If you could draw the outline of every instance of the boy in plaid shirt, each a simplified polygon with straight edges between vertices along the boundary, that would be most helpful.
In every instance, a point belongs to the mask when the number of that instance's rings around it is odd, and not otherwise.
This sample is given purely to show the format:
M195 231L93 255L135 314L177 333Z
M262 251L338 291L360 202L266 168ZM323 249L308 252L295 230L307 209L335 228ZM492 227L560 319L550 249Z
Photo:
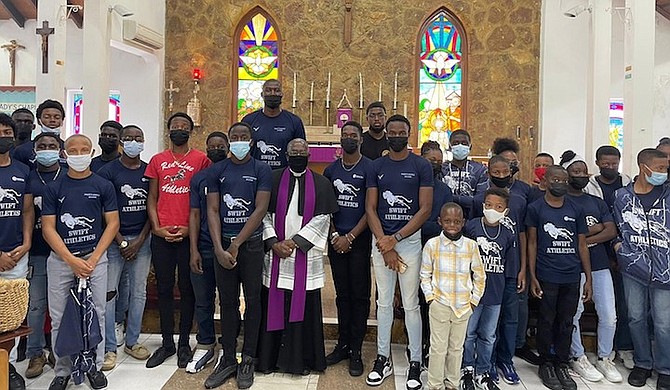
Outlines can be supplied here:
M430 344L430 358L428 370L428 389L443 389L445 385L445 367L447 389L457 389L459 384L463 347L469 318L482 297L484 291L486 275L477 244L474 240L464 237L462 232L465 222L462 208L457 203L446 203L441 209L439 221L443 231L440 236L430 239L424 247L420 274L422 290L429 305L429 316L431 333Z

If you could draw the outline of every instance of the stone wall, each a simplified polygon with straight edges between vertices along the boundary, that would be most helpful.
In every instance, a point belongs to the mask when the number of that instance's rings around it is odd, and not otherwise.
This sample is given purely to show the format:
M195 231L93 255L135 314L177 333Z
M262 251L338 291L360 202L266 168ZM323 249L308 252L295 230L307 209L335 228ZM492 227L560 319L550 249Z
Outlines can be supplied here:
M260 6L275 19L282 37L281 78L284 85L284 108L291 105L293 71L299 73L298 90L299 107L295 111L307 123L308 111L309 82L315 81L315 96L314 125L324 125L324 104L327 73L332 72L332 99L335 107L345 87L353 105L358 107L358 71L363 72L366 104L377 99L377 83L384 78L384 100L389 108L393 94L393 73L399 71L398 113L402 113L403 102L407 102L409 119L416 123L418 33L422 23L443 5L459 18L465 29L468 47L468 57L466 123L474 138L474 154L485 155L494 137L516 135L516 126L522 126L521 137L525 168L535 152L535 142L528 138L528 126L537 126L538 106L541 0L456 0L440 2L428 0L398 1L376 0L353 0L353 25L352 42L348 48L343 44L344 0L167 0L166 47L166 83L171 79L182 91L174 96L175 110L184 110L192 91L191 70L196 67L203 70L204 77L199 95L203 105L202 129L196 137L196 144L203 145L205 133L229 127L232 120L232 78L237 38L233 36L240 20L256 6ZM331 124L335 116L331 109ZM357 108L353 117L358 118Z

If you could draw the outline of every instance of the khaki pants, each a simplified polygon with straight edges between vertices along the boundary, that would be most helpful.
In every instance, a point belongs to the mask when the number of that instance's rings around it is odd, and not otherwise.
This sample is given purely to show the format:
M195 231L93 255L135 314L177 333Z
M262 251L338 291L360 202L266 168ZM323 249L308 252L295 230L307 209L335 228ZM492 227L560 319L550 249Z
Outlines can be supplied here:
M458 319L451 308L434 300L429 306L430 336L430 357L428 371L428 389L444 389L445 370L446 372L446 386L455 389L459 388L460 374L464 343L467 331L468 320L473 312L469 311Z

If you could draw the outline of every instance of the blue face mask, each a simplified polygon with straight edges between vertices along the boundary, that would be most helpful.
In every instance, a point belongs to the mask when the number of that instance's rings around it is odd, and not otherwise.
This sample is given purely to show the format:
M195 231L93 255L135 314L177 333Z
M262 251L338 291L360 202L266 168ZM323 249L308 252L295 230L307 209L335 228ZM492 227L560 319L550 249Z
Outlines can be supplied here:
M648 183L654 186L658 186L662 185L667 181L668 177L668 172L656 172L652 170L648 166L644 165L651 171L651 176L649 176L645 174L645 177Z
M456 160L464 160L469 156L470 152L470 146L466 145L459 144L451 146L451 150L453 155Z
M133 158L137 157L144 149L144 143L138 142L134 140L130 141L123 141L123 148L124 152L128 157Z
M36 153L36 157L35 161L39 164L45 167L49 167L53 165L59 161L59 156L60 150L39 150L34 153Z
M250 141L235 141L230 143L230 152L239 160L244 159L250 150Z

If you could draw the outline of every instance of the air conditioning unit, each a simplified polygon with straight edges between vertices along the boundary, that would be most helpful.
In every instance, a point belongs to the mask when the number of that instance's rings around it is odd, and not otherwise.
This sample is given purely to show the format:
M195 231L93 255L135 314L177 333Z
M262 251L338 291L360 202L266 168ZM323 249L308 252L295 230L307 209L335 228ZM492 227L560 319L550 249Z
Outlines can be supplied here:
M123 20L123 39L126 41L132 42L144 47L156 50L163 48L164 44L164 39L163 35L147 27L140 24L133 20Z

